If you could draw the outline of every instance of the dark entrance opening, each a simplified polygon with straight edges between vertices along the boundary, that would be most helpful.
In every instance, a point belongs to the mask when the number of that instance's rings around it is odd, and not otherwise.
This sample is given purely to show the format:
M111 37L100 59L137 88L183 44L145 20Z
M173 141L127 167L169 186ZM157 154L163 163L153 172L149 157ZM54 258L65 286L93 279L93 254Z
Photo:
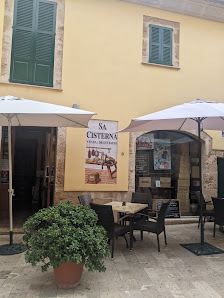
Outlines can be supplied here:
M38 140L36 139L32 140L30 139L26 139L19 137L16 138L15 147L14 172L13 179L13 185L15 193L16 201L15 199L14 209L18 210L19 209L23 210L30 209L33 207L37 208L40 206L40 202L37 202L37 206L32 206L34 205L33 198L33 188L36 183L37 160Z
M181 215L194 215L197 211L197 202L194 201L194 193L200 190L198 142L192 134L176 131L165 131L154 131L143 134L136 139L136 150L135 173L135 191L141 193L147 193L154 203L153 209L157 209L159 204L164 200L171 200L174 207L174 201L177 207L179 201L179 207ZM195 210L192 209L196 206Z
M219 198L223 198L224 196L224 158L219 158L218 156L217 160L218 170L218 196Z
M20 227L28 217L40 209L46 207L53 205L54 187L55 158L56 136L56 128L38 127L12 127L12 155L13 177L13 187L15 195L13 198L13 213L14 225ZM2 207L0 211L0 223L4 225L8 225L8 207L8 132L6 127L3 127L2 134L1 166L0 189L0 206Z

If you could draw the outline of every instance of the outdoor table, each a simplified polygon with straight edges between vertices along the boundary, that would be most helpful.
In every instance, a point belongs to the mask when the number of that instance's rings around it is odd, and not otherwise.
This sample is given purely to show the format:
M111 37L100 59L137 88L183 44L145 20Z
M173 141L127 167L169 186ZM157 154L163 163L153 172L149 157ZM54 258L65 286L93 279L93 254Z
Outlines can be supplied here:
M129 203L125 203L127 204L124 206L122 206L122 202L114 201L104 204L107 205L111 205L114 212L118 212L123 213L130 215L130 250L132 250L133 246L133 219L135 214L143 209L147 208L148 206L148 204Z

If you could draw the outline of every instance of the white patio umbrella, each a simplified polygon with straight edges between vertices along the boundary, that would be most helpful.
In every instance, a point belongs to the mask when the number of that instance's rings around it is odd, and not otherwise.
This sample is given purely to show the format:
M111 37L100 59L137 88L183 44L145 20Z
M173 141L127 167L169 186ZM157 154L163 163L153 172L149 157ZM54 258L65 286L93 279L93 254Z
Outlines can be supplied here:
M210 130L224 130L224 103L218 103L214 101L205 101L199 99L195 100L195 101L179 105L150 114L137 118L133 119L128 127L120 131L123 132L146 132L156 130L198 130L199 152L200 191L200 208L201 230L201 246L199 246L195 249L201 249L201 254L206 254L202 252L208 248L208 245L205 249L204 234L204 224L202 218L203 214L202 191L201 161L201 141L200 137L201 129Z
M11 96L4 96L0 98L0 126L8 126L8 142L9 164L9 209L10 231L10 245L13 244L13 227L12 204L12 198L14 194L14 191L12 187L12 161L11 138L11 126L31 126L54 127L69 127L84 128L88 127L88 122L95 113L78 109L71 108L63 106L36 101L19 98Z

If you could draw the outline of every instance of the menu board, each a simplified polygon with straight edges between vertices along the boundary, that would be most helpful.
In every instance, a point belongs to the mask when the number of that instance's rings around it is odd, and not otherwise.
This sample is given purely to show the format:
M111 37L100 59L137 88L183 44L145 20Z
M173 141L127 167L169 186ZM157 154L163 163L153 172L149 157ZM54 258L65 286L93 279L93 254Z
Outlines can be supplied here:
M167 202L171 202L170 203L167 210L166 214L166 218L180 218L180 217L179 200L167 200L169 201L163 200L159 201L158 199L157 204L157 211L159 211L163 203Z
M147 152L145 153L140 152L136 151L136 164L135 168L136 172L136 175L140 175L144 174L145 175L149 175L149 154Z
M3 147L2 145L1 162L1 183L9 183L9 169L8 152L8 131L5 129L3 129L2 134L2 141Z

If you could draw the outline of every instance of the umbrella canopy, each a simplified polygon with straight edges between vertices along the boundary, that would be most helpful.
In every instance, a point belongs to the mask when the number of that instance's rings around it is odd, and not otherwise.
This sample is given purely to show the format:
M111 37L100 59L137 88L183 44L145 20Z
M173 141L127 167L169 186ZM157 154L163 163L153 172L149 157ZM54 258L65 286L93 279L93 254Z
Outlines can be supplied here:
M202 190L201 160L201 141L200 137L201 129L212 130L224 130L224 104L213 101L205 101L198 99L191 102L176 106L153 113L137 118L133 119L128 127L120 131L123 132L143 132L157 130L198 130L199 156L199 168L200 190L200 211L201 233L201 242L199 246L195 246L197 250L201 250L201 254L206 254L208 244L204 242L204 232L203 213Z
M9 208L10 230L10 247L13 243L13 230L12 207L12 198L14 195L14 191L12 187L12 160L11 137L11 126L31 126L54 127L72 127L83 128L88 127L88 122L95 113L87 111L46 103L24 99L11 96L4 96L0 98L0 126L8 126L8 141L9 163Z
M87 127L90 119L95 113L78 109L76 109L58 105L41 102L19 98L11 96L4 96L0 98L0 126L8 126L8 119L11 119L11 126L31 126L54 127Z
M186 103L166 109L153 113L137 118L133 119L128 127L121 131L124 132L141 132L155 130L193 130L198 129L197 119L200 118L202 123L202 128L206 130L224 130L224 104L213 101L205 101L198 99L189 103Z

